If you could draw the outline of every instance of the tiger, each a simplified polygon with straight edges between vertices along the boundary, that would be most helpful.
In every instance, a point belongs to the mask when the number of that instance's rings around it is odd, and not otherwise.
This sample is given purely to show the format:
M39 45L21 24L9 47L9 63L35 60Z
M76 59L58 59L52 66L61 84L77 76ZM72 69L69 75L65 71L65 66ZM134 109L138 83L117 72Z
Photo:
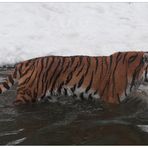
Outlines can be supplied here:
M0 83L0 93L2 93L9 89L13 85L17 82L17 93L16 98L14 102L15 105L31 103L37 102L44 99L46 97L53 98L51 97L67 96L71 96L77 99L86 100L100 100L104 102L114 104L118 104L122 102L129 95L139 87L142 82L148 82L148 52L136 51L129 51L127 52L118 52L114 53L109 56L71 56L48 56L36 58L24 61L16 64L13 73L9 75L4 81Z

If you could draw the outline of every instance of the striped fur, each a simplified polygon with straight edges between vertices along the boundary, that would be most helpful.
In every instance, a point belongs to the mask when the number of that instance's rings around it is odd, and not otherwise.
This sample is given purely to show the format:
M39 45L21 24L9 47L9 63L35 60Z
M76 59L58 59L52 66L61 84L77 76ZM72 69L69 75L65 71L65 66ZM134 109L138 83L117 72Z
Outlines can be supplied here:
M18 82L16 101L15 99L15 104L24 104L30 102L35 102L48 96L73 96L77 99L99 99L105 102L118 104L122 101L133 91L137 89L142 82L148 80L148 53L144 52L118 52L108 56L99 57L81 56L74 56L68 57L56 56L52 56L44 57L33 59L16 64L13 74L8 77L5 81L0 84L0 93L4 92L11 87L14 83Z

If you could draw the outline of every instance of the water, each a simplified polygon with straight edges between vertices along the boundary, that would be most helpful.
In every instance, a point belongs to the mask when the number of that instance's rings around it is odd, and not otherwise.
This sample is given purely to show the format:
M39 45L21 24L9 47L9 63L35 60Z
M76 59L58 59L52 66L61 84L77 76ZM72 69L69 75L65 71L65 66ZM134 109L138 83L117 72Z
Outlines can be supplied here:
M15 87L9 91L1 95L0 96L0 144L3 145L144 145L148 144L148 103L143 101L143 100L148 98L142 94L136 95L128 101L118 106L113 106L103 105L103 107L97 103L82 101L63 103L49 103L49 102L30 105L20 106L16 107L12 106L12 102L14 99L16 94Z

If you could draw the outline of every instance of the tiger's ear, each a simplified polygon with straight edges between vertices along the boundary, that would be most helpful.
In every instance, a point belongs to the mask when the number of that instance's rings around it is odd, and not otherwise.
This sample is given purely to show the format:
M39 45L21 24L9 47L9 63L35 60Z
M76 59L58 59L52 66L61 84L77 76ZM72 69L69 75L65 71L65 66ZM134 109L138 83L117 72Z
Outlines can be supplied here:
M148 63L148 53L144 53L143 57L143 61L144 63Z

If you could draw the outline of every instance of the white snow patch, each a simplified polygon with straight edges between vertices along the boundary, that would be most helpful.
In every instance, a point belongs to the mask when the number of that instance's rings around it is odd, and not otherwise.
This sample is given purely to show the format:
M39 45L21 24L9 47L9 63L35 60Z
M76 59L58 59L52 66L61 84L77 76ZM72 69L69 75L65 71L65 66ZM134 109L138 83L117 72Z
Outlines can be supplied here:
M139 50L148 51L148 3L0 3L0 65L11 64L32 58L41 56L50 55L107 55L111 54L116 51L120 51Z

